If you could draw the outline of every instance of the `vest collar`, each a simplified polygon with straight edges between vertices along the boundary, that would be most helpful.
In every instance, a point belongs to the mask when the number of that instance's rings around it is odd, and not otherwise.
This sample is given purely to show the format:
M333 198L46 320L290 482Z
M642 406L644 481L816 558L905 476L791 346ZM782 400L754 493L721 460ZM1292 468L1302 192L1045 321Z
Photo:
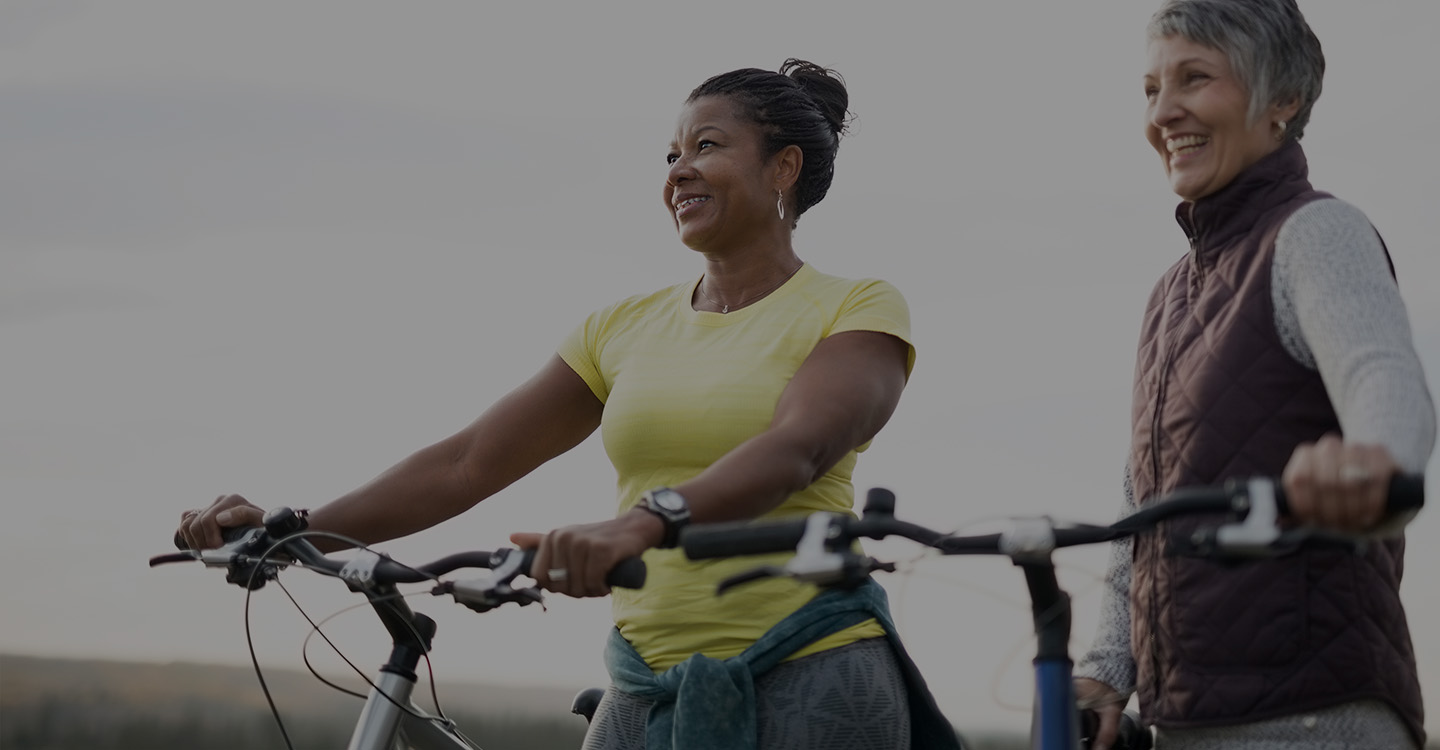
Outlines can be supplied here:
M1185 232L1197 261L1208 265L1220 251L1235 238L1247 234L1267 210L1311 189L1308 179L1308 163L1299 142L1289 141L1240 173L1228 184L1217 191L1194 202L1182 202L1176 209L1177 221Z

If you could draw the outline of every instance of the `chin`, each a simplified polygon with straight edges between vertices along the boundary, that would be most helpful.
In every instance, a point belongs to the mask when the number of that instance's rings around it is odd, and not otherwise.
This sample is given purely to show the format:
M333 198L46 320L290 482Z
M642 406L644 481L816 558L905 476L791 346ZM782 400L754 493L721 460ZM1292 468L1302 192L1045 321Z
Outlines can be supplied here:
M1189 180L1172 181L1172 191L1183 200L1192 202L1201 198L1209 192L1202 187Z
M693 250L699 250L704 243L704 237L698 233L681 231L678 236L681 242L687 247Z

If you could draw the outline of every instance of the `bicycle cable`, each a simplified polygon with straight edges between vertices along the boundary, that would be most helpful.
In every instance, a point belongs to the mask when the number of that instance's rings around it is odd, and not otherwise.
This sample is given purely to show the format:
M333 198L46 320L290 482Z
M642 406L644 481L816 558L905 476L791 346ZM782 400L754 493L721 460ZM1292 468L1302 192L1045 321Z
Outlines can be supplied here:
M1019 610L1029 609L1025 603L973 582L932 572L920 573L921 563L939 559L945 556L943 552L933 546L921 545L918 551L911 558L897 562L897 572L901 578L901 589L897 598L897 606L903 607L903 601L908 598L910 581L918 578L937 582L943 585L983 595L1005 606ZM988 524L997 523L1010 520L1010 516L991 516L966 522L942 536L946 537L959 536L961 531Z
M347 658L334 642L325 634L321 627L331 620L354 610L368 606L370 602L360 603L346 607L324 618L318 623L314 622L282 584L281 588L312 627L302 646L302 659L313 676L319 681L335 690L364 700L368 697L328 680L313 667L308 658L308 642L317 633L330 647L367 685L378 691L378 687L360 668ZM414 712L385 693L380 692L395 705L415 718L440 719L449 726L454 722L446 716L438 701L438 693L433 665L428 653L421 656L426 663L432 700L437 716L429 717ZM378 601L422 596L427 592L415 592L404 594L398 593L370 601ZM419 633L411 626L411 632L418 637Z
M363 607L370 606L368 602L347 606L316 623L300 605L286 587L277 580L276 583L290 600L297 610L312 627L302 644L302 660L310 673L323 684L339 692L364 700L365 695L333 682L321 675L308 658L308 644L313 636L318 634L330 647L333 652L373 688L374 686L358 667L352 663L320 627L341 615Z
M368 606L369 602L352 605L329 615L318 623L313 622L283 585L277 579L277 583L312 626L311 633L307 635L302 648L302 658L310 672L318 681L339 692L365 700L366 696L329 681L312 666L308 658L308 644L312 636L318 633L339 657L368 685L402 711L414 718L421 719L442 725L459 736L473 747L479 748L474 741L465 736L456 722L445 714L438 699L438 690L433 663L428 653L421 655L426 664L429 688L436 715L430 716L413 711L409 706L400 703L384 692L333 643L321 628L327 622L351 611ZM379 599L419 597L428 592L413 592L408 594L397 594ZM419 636L412 626L412 633Z
M262 571L264 562L276 550L282 546L282 542L276 542L263 553L259 559L259 563L252 568L246 584L246 592L243 610L243 618L247 647L257 679L283 739L287 750L294 750L294 746L289 736L264 676L255 650L250 619L250 607L256 576Z
M358 550L374 553L369 546L358 540L331 532L317 531L302 531L275 542L260 555L247 580L244 610L244 626L248 650L257 679L288 750L295 750L264 676L255 651L250 619L250 604L256 576L262 571L265 562L290 541L311 537L327 538L343 542ZM280 582L277 575L274 579L295 607L312 627L312 632L319 632L337 655L369 685L399 709L413 717L441 724L452 730L468 743L475 746L469 738L460 733L454 721L445 715L439 704L433 666L428 653L423 654L427 667L432 698L438 716L431 717L414 711L377 687L368 677L342 653ZM302 657L313 675L323 683L342 692L364 698L358 694L329 682L310 667L308 655L302 645ZM439 577L387 557L395 564L438 582ZM357 604L339 611L324 619L321 623L365 604ZM297 561L298 564L320 574L335 577L333 573L322 569L306 566ZM398 593L390 597L381 597L368 601L382 601L406 596ZM414 635L420 635L408 618L405 623Z
M914 579L923 579L984 596L1008 609L1027 612L1029 608L1026 603L974 582L944 575L920 572L921 563L945 557L945 553L933 546L922 545L921 549L909 559L900 561L895 572L899 575L901 582L896 604L903 608L903 601L909 597L909 587ZM997 706L1007 711L1022 712L1033 710L1033 706L1024 706L1013 702L1001 694L1001 679L1006 667L1021 653L1024 647L1035 642L1035 633L1031 631L1017 639L1006 649L989 681L989 696ZM1104 583L1105 577L1084 566L1068 563L1057 563L1053 564L1057 571L1068 571L1083 575L1087 581L1086 585L1070 594L1070 603L1088 595ZM943 538L961 536L962 531L992 523L1009 521L1011 516L996 516L968 522L944 534ZM1042 624L1050 622L1061 615L1067 605L1058 603L1038 617Z

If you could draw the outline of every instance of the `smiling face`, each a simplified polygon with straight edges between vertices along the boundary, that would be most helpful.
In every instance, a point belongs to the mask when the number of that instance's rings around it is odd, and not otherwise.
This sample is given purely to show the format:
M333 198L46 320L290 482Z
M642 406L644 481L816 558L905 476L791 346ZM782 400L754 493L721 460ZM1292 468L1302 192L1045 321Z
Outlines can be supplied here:
M738 108L728 97L705 96L684 105L667 158L670 164L663 193L665 204L673 216L681 241L695 250L717 249L749 240L765 231L772 231L780 221L775 207L779 160L764 154L764 134L758 125L741 116Z
M1149 46L1149 68L1143 79L1147 101L1145 131L1147 139L1161 157L1174 192L1186 201L1195 201L1228 185L1239 173L1282 145L1275 135L1277 124L1293 116L1295 107L1270 106L1253 124L1247 122L1249 91L1234 74L1226 53L1174 35L1152 40Z

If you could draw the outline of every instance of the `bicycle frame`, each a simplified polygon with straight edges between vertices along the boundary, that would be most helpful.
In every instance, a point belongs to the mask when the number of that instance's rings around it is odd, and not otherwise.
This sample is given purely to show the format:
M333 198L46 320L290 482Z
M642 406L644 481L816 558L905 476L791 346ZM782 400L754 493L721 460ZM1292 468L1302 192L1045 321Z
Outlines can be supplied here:
M477 746L467 742L439 718L429 716L408 700L415 682L395 673L384 673L376 682L357 721L356 727L347 750L390 750L394 748L410 748L414 750L476 750ZM402 711L392 700L408 706L410 712Z

